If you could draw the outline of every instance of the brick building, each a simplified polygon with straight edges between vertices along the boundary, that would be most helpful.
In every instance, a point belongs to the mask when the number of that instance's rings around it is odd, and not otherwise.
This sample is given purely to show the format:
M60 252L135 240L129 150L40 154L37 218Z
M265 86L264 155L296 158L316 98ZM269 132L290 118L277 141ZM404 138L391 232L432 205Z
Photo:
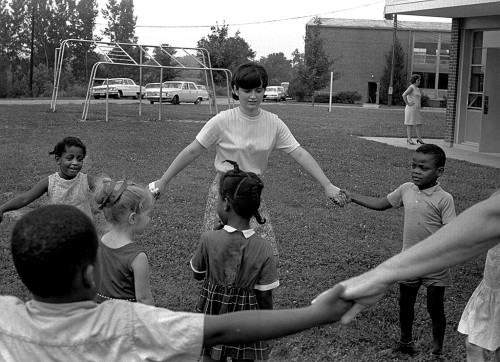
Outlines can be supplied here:
M320 37L324 39L323 48L330 58L336 60L334 65L335 71L340 73L340 77L333 82L332 91L358 91L362 97L362 102L371 103L376 103L377 90L386 65L386 55L390 51L393 41L394 22L386 20L342 19L321 18ZM441 100L446 93L448 82L448 65L451 37L451 23L427 22L397 22L397 36L404 50L406 57L406 70L409 78L413 73L419 73L422 77L421 90L432 99ZM308 27L317 26L312 18L306 25Z
M445 142L451 146L464 148L481 152L500 153L500 1L488 0L423 0L419 1L409 0L386 0L385 14L391 16L399 14L421 16L450 17L452 21L448 84L447 111L446 115L447 127Z

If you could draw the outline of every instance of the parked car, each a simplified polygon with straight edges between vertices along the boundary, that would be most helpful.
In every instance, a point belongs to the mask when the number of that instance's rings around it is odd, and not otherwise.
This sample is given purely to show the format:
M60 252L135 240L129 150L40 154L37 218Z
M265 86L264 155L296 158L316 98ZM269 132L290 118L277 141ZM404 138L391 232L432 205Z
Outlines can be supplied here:
M276 102L283 101L281 100L286 100L285 91L284 93L284 88L280 86L268 86L265 91L264 97L264 101L268 100L272 100Z
M202 100L209 100L209 92L206 86L202 85L196 85L196 87L200 96L202 97Z
M149 83L144 87L145 97L146 99L150 101L151 104L153 104L160 101L160 89L161 83ZM165 86L162 86L162 102L166 102L167 92Z
M112 78L103 81L101 85L92 87L92 95L96 100L102 97L106 97L106 91L108 91L108 95L112 98L119 99L123 97L131 97L137 99L141 96L141 91L140 86L135 83L132 79L126 78Z
M187 103L191 103L198 104L202 102L203 96L199 94L199 91L196 87L195 83L191 82L183 81L165 81L162 86L162 101L169 102L173 104L178 104L182 102ZM146 91L146 96L152 105L155 102L159 102L159 85L155 92L154 88L150 91Z

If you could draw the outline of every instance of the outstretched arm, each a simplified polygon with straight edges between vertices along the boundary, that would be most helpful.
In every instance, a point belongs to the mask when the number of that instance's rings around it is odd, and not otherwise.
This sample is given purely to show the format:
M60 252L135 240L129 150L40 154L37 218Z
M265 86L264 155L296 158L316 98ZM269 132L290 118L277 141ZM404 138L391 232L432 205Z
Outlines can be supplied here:
M289 154L295 162L296 162L302 167L324 188L325 194L328 198L333 199L334 202L342 206L346 203L339 193L340 189L332 184L323 171L320 166L310 153L300 146Z
M345 197L346 203L353 202L362 206L375 210L379 211L383 211L388 209L392 207L387 197L374 197L366 196L348 191L343 189L341 193Z
M342 322L347 323L363 310L378 302L391 284L397 281L413 278L438 271L466 261L500 243L500 193L467 209L448 224L444 226L431 236L407 250L394 256L368 272L356 277L347 280L341 283L346 288L341 297L356 303L351 310L342 317Z
M193 142L182 150L174 160L160 179L155 182L157 188L160 195L164 192L169 181L187 166L199 157L206 149L205 147L200 144L196 139Z
M25 193L20 195L0 206L0 223L3 218L3 213L19 209L29 204L40 197L47 192L48 188L48 176L38 182L34 187Z
M339 296L343 289L339 284L317 298L314 304L303 308L280 310L261 310L230 313L216 316L206 315L204 327L204 347L219 344L237 344L270 339L280 337L301 331L306 329L324 324L336 322L349 308L351 303L340 300Z

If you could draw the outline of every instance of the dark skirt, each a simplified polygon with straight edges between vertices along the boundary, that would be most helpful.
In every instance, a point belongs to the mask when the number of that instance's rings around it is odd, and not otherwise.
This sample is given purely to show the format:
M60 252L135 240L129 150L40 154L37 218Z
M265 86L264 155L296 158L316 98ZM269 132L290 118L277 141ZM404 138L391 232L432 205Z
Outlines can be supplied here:
M197 312L209 315L218 315L240 311L251 310L258 310L259 308L254 290L248 290L233 286L223 286L204 280L196 308ZM230 357L234 359L265 360L269 359L269 347L267 342L261 341L255 343L235 345L218 345L204 349L203 354L209 355L212 359L221 360Z

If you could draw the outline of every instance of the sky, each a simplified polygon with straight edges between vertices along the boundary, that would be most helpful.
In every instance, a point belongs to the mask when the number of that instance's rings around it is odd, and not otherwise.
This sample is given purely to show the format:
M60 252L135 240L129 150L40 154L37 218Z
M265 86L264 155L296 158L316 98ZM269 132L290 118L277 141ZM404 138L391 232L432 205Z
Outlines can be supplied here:
M385 19L383 14L385 1L365 0L314 0L310 1L298 0L277 0L273 1L257 0L214 0L210 1L192 0L134 0L134 13L137 17L136 28L136 36L138 36L138 44L153 46L166 43L174 47L195 48L199 39L209 36L211 26L227 24L230 38L239 30L241 36L256 53L257 60L272 53L282 52L290 60L295 49L304 52L305 24L314 17L354 19ZM449 21L449 19L404 16L400 15L398 21ZM101 35L99 29L103 29L106 23L101 15L97 21L97 32ZM106 0L98 0L99 11L105 8Z

